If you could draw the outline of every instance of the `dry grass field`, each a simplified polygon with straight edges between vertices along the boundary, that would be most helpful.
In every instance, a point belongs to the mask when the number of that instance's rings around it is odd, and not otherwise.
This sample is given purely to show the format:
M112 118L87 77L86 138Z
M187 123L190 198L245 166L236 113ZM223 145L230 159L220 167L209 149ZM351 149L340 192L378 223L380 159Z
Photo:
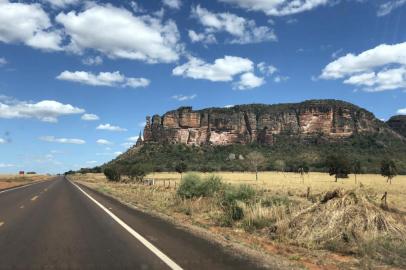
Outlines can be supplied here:
M180 185L180 175L176 173L153 173L146 177L155 179L155 186L143 185L129 181L109 182L103 174L77 174L69 177L74 180L117 198L125 203L150 211L172 217L183 225L198 226L218 235L262 252L282 255L310 269L374 269L376 265L384 269L400 269L406 265L406 176L396 176L391 185L381 175L357 175L357 184L353 175L346 179L339 179L337 184L329 174L311 173L302 178L299 174L291 173L261 172L257 182L254 173L241 173L221 172L217 174L228 187L226 193L238 194L243 186L250 186L255 192L255 199L250 201L237 201L231 206L244 213L239 219L230 222L228 213L235 214L225 203L225 195L203 196L187 199L178 196L177 191ZM388 193L388 209L380 207L380 199L384 191ZM196 173L197 177L204 179L213 174ZM332 192L332 196L324 201L325 195Z
M299 196L307 193L308 186L312 194L320 194L337 188L341 188L345 190L350 190L362 185L366 188L374 192L378 195L388 192L388 202L389 206L394 207L406 212L406 175L401 175L394 178L392 184L388 184L385 178L380 175L372 174L364 174L356 176L358 182L355 182L355 176L351 175L346 179L339 179L336 184L333 177L325 173L309 173L302 178L300 174L296 173L266 172L259 172L258 181L255 180L255 173L227 172L214 173L221 177L224 182L232 184L245 184L252 185L258 189L265 189L276 194L294 196ZM180 174L176 173L169 173L164 172L160 173L153 173L145 177L155 179L157 186L169 186L174 187L180 183ZM107 181L103 174L95 174L89 177L101 181ZM199 175L210 175L206 173L196 173Z
M0 174L0 190L3 189L9 188L30 183L37 181L46 180L50 178L50 176L42 175L25 175L21 176L16 174L13 175L11 174L5 175L7 174Z

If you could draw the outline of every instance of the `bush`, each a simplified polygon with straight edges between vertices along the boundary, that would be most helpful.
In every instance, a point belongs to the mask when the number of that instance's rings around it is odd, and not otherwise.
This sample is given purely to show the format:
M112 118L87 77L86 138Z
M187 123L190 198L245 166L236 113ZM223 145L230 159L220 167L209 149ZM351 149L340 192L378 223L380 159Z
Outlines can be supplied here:
M133 180L135 177L136 181L142 181L147 174L151 172L151 167L147 165L138 163L131 166L131 168L129 170L129 177Z
M215 175L211 175L204 179L200 185L200 190L201 196L209 197L214 195L214 194L218 192L222 189L223 185L221 178L221 177Z
M220 177L212 175L202 180L199 175L195 174L187 174L182 180L178 189L177 192L178 195L184 198L202 197L208 197L212 196L221 190L223 185Z
M109 181L112 181L117 182L121 180L121 174L118 169L117 169L113 167L106 167L103 172L106 177Z
M251 186L247 185L240 185L236 187L230 186L225 190L223 199L225 203L232 204L238 202L236 201L241 201L247 203L254 200L255 196L256 196L256 192Z

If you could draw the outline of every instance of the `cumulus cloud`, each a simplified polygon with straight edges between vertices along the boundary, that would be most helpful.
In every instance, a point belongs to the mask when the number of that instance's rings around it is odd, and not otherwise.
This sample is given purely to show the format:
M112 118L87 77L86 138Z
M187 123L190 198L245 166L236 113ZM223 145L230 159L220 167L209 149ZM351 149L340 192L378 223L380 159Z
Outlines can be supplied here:
M0 57L0 67L7 64L8 63L6 59L2 57Z
M251 11L259 11L263 12L267 15L272 16L283 16L295 14L311 10L315 8L329 4L333 4L338 1L332 0L278 0L276 1L270 0L220 0L219 1L226 3L232 4L241 8Z
M106 124L101 124L95 129L100 130L102 130L118 132L127 131L127 129L119 127L120 126L115 126L108 123Z
M209 33L198 33L193 30L189 30L188 33L188 35L192 43L202 42L202 43L206 44L210 44L217 43L217 39L216 38L213 34Z
M224 58L220 58L215 60L213 64L206 63L204 60L193 57L190 57L189 61L182 65L178 66L173 69L173 75L187 77L195 79L203 79L213 81L215 82L220 81L226 82L227 81L232 81L234 76L245 72L249 72L253 70L254 64L250 59L232 56L225 56Z
M105 145L109 145L113 144L113 143L105 139L99 139L95 142L98 144Z
M127 141L135 143L136 141L137 143L137 141L139 137L140 136L135 136L127 138Z
M15 165L14 164L0 163L0 168L6 168L15 167Z
M97 66L103 64L103 58L100 56L97 56L93 57L88 57L83 59L82 62L84 65L93 66Z
M394 10L401 7L406 4L406 0L391 0L381 4L377 12L377 16L385 16L389 14Z
M4 139L2 138L1 138L0 139L0 144L4 144L8 142Z
M167 63L177 61L182 47L179 43L180 37L176 24L171 20L163 22L161 18L148 15L138 16L123 8L118 8L109 4L105 5L91 4L86 10L79 12L72 11L68 13L61 13L56 17L56 21L64 26L64 30L70 39L69 50L78 53L82 53L87 49L92 49L104 54L111 58L120 58L144 61L150 63L155 63L162 62Z
M100 119L97 115L93 114L83 114L81 118L82 120L87 121L96 121Z
M399 114L406 115L406 108L401 109L397 110L397 114Z
M276 83L284 82L290 79L289 78L288 76L284 76L278 75L279 76L275 76L273 80L274 80L275 84Z
M57 138L53 136L42 136L44 137L40 137L39 139L46 142L56 143L67 144L77 144L79 145L84 144L87 142L81 139L69 138Z
M57 51L62 50L60 45L62 41L61 33L53 28L49 17L39 4L18 3L10 2L7 0L0 0L0 42L9 43L21 43L34 48L52 51Z
M134 78L126 77L118 71L112 72L101 72L98 74L94 74L90 72L82 71L77 71L73 72L69 71L63 71L59 76L58 74L57 79L62 80L76 82L83 84L95 86L123 87L129 87L133 88L146 87L150 84L150 80L143 78Z
M172 98L178 101L183 101L192 100L196 98L198 96L195 94L191 95L188 95L190 96L184 95L176 95L172 96Z
M43 0L43 1L48 3L54 7L57 8L63 8L80 3L80 0Z
M59 117L68 115L81 114L85 112L85 110L68 104L63 104L59 102L51 100L44 100L37 103L14 100L8 98L4 99L0 99L0 118L10 119L17 118L36 118L40 120L40 121L56 123Z
M257 26L254 20L249 20L230 13L214 13L198 5L198 6L192 8L192 15L204 28L204 33L197 33L193 31L189 31L189 36L192 42L202 41L208 43L214 43L215 39L212 33L225 32L231 35L233 37L227 42L240 44L257 43L267 41L274 41L277 39L272 29L266 26Z
M372 49L368 50L356 55L350 53L328 64L322 71L320 78L325 79L345 79L344 83L361 87L367 91L381 91L406 88L406 42L392 45L382 44Z
M243 90L252 89L263 85L265 82L264 78L258 77L254 74L252 72L248 72L246 73L245 73L240 76L240 80L234 84L234 89L241 90Z
M271 65L267 65L265 62L260 62L257 66L260 72L265 75L270 76L277 72L278 70L275 66Z
M180 8L182 4L181 0L163 0L163 4L168 7L174 9L180 9Z

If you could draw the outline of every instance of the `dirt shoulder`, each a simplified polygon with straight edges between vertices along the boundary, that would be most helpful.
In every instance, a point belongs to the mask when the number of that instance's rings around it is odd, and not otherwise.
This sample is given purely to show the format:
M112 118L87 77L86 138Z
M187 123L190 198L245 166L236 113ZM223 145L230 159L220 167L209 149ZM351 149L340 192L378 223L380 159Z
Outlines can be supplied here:
M242 252L258 260L268 261L280 260L281 269L377 269L397 269L392 267L375 264L355 257L323 250L317 250L304 248L271 238L267 229L251 231L244 230L240 227L232 227L220 226L217 221L218 217L218 211L211 201L204 198L180 201L174 187L168 188L130 183L113 183L83 175L72 175L70 179L116 199L125 204L169 221L191 232L209 240L218 242L228 249L232 249L236 252Z

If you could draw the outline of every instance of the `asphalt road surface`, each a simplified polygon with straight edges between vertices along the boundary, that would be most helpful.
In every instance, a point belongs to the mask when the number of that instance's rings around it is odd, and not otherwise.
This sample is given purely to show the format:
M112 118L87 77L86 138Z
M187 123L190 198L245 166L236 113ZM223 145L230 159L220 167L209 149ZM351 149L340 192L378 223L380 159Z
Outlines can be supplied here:
M143 270L154 269L258 269L261 268L247 259L227 252L218 245L193 235L167 222L121 204L117 201L82 186L76 186L62 176L54 180L38 183L21 188L0 192L0 269L123 269L139 269Z

